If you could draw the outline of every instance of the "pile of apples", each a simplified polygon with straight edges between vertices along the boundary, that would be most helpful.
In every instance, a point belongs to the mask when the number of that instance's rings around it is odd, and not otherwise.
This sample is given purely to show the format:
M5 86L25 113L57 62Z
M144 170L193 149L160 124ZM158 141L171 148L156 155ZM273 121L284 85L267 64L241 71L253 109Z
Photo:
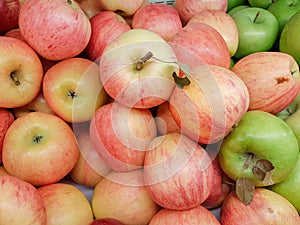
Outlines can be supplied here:
M244 224L300 225L300 109L299 80L300 46L298 39L300 27L300 3L296 0L186 0L164 1L132 0L0 0L0 217L0 225L104 225L190 225L233 225Z

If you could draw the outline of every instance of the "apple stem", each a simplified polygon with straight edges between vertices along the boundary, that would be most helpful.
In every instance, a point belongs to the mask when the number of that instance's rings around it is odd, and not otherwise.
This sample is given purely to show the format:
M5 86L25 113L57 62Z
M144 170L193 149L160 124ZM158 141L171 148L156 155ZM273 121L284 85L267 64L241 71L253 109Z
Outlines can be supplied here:
M260 14L260 11L258 11L253 21L253 23L255 23Z
M141 70L143 67L145 63L146 62L150 59L152 58L153 54L153 53L149 51L149 52L146 53L146 55L139 59L136 65L136 69L139 70Z
M69 91L68 93L68 97L69 96L73 99L78 96L76 94L74 91Z
M19 86L20 84L20 82L15 72L12 72L10 75L11 78L14 82L16 86Z

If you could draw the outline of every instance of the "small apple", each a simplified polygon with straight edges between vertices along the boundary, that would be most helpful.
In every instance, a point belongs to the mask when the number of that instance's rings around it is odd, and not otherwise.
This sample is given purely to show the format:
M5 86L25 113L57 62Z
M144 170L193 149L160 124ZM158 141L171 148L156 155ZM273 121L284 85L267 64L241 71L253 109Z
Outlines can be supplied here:
M246 205L238 199L235 192L231 192L224 201L221 207L220 216L220 221L222 225L240 225L241 223L244 225L251 225L255 224L266 225L274 224L279 225L283 224L296 225L300 224L300 218L298 213L293 205L289 201L278 194L272 191L265 188L255 188L253 200L249 205Z
M0 27L0 34L3 34L9 31L18 27L18 23L20 8L20 4L19 0L1 0L0 3L0 22L1 20Z
M300 10L300 1L296 0L277 0L273 2L272 2L267 9L269 11L276 17L279 23L279 34L281 33L283 28L287 22L294 14Z
M93 61L97 60L98 61L102 54L105 47L110 43L116 38L125 32L131 29L129 25L122 16L112 11L101 11L90 19L91 27L92 31L90 39L87 46L85 50L88 58Z
M62 60L48 69L44 76L43 83L43 94L47 104L55 113L67 122L84 122L90 120L95 111L102 105L106 103L107 99L107 95L101 83L99 75L99 68L97 64L90 60L78 57L73 57L73 58Z
M4 138L7 131L11 124L14 122L15 118L11 111L5 108L0 108L0 164L2 161L2 151Z
M294 57L298 64L300 64L300 45L298 41L295 40L298 40L298 28L300 25L300 11L299 11L293 15L289 20L284 27L280 36L279 43L279 51L287 53Z
M96 219L91 223L88 225L125 225L125 224L118 220L110 218L104 218L100 219Z
M137 10L137 11L133 16L131 25L133 29L139 28L140 29L146 29L154 32L160 35L164 40L169 41L178 31L182 29L182 23L178 12L173 6L164 4L157 3L155 4L149 4L142 7Z
M107 218L111 218L116 219L125 224L130 225L148 225L148 224L153 216L158 211L159 207L151 198L144 184L143 169L133 170L134 171L123 172L112 171L95 186L91 202L94 215L96 219Z
M33 100L38 94L42 85L43 74L43 70L41 62L38 56L30 46L23 41L15 38L4 36L0 36L0 80L1 78L0 87L0 107L7 108L11 108L20 107L27 104Z
M3 164L8 172L12 175L22 179L36 186L44 185L58 181L67 175L73 168L78 160L79 154L78 146L73 132L69 125L63 120L57 116L52 114L39 112L32 112L18 118L12 123L7 131L4 139L2 156Z
M129 1L117 0L112 1L110 0L99 0L101 5L102 9L108 11L113 11L121 15L122 16L128 17L134 15L135 12L141 7L145 4L148 4L148 1L142 0L133 0Z
M0 224L18 225L22 224L41 225L46 225L47 221L45 209L45 205L42 198L35 187L29 183L23 180L13 176L7 175L0 175L0 190L1 188L0 197L1 201L0 208Z
M272 13L265 9L256 7L246 7L233 14L232 17L235 21L238 28L239 36L239 45L236 53L234 56L237 58L241 58L251 53L263 51L267 51L271 49L275 43L277 39L279 31L279 24L276 17Z
M232 71L241 78L247 87L250 95L250 101L249 110L262 110L273 114L277 114L291 103L295 99L299 92L300 85L299 68L298 64L292 56L285 53L268 51L266 52L258 52L249 54L241 59L233 65Z
M49 60L62 60L68 58L75 57L83 51L88 43L91 35L91 25L89 19L76 1L72 0L37 0L26 0L21 7L19 15L19 27L22 34L27 43L42 57Z
M70 184L62 183L54 183L52 184L44 185L38 188L37 190L44 202L45 206L47 221L47 225L55 225L59 224L70 225L77 225L88 224L93 221L93 214L91 206L89 202L84 193L74 186Z
M251 180L255 186L260 187L273 185L286 179L291 173L296 164L299 153L299 147L297 139L291 128L282 120L276 116L264 111L252 110L247 112L246 112L234 129L223 140L218 156L220 165L222 169L231 179L235 181L239 178L247 178Z

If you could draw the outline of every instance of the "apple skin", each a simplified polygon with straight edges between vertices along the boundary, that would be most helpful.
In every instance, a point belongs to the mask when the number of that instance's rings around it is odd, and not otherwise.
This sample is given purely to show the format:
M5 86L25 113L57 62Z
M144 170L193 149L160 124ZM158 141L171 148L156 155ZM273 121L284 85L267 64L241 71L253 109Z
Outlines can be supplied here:
M224 201L221 208L220 215L220 220L222 225L236 225L241 224L241 220L244 225L249 225L258 224L262 225L277 224L286 224L295 225L300 224L300 218L298 213L291 203L286 199L274 192L265 188L256 188L254 192L254 197L252 201L249 205L245 205L243 202L238 199L234 191L230 193Z
M141 29L146 29L154 32L160 35L164 40L169 41L178 31L182 29L182 23L178 12L173 6L164 4L156 3L152 4L149 4L139 8L133 16L131 26L134 29L138 28Z
M236 53L238 46L239 36L238 29L236 23L231 16L226 13L226 12L219 10L204 10L195 15L189 20L188 24L192 23L193 22L200 22L205 23L211 26L217 30L221 35L224 39L227 45L230 55L231 56L232 56Z
M146 4L148 4L148 1L142 0L134 0L130 1L116 0L113 1L109 0L99 0L100 3L103 10L111 11L115 11L116 12L122 16L128 17L134 15L137 10L141 7Z
M83 0L81 1L76 1L79 2L80 7L90 19L94 16L101 12L103 10L99 0Z
M81 53L87 45L91 35L91 25L89 19L77 3L73 0L68 1L60 0L26 0L21 7L19 15L19 27L22 34L27 43L41 56L46 59L56 61L74 57Z
M150 225L165 225L169 224L176 225L191 225L195 224L200 225L221 225L219 221L217 219L214 214L204 207L200 205L191 209L185 210L178 210L162 209L157 213L154 215L149 224Z
M77 162L79 156L79 152L75 136L69 125L58 116L46 113L38 112L31 112L16 119L10 126L6 133L3 144L2 160L5 167L10 174L26 181L36 186L40 186L59 181L71 171Z
M122 172L112 171L95 186L91 202L94 215L96 219L105 218L111 218L116 219L125 224L130 225L147 225L155 213L159 210L159 206L152 200L144 184L143 169L133 170L134 171Z
M296 164L299 152L299 146L295 135L290 127L282 120L276 116L267 112L258 110L253 110L246 112L235 128L223 140L218 156L220 165L223 171L234 181L241 177L245 177L253 181L253 184L258 187L269 186L287 179ZM264 159L270 161L274 167L274 169L270 179L262 181L255 177L252 170L257 160Z
M4 36L0 36L0 77L1 81L0 86L0 107L7 108L13 108L22 106L27 104L33 100L38 94L40 90L42 84L43 76L43 70L41 62L38 56L30 46L22 41L18 39L10 37Z
M299 92L300 85L299 81L299 66L293 57L288 54L280 52L258 52L245 56L233 65L232 71L236 74L243 80L247 87L250 95L250 101L249 110L262 110L273 114L277 114L291 103L295 99Z
M45 73L43 81L43 94L46 101L50 108L59 116L67 122L74 122L72 123L89 121L94 113L99 107L107 102L107 94L102 85L99 75L99 69L97 64L90 60L78 57L73 57L75 58L66 59L59 62L54 65Z
M239 45L237 50L234 56L239 59L245 56L255 52L267 51L271 49L275 43L277 39L279 32L279 24L276 17L272 13L265 9L256 7L247 7L240 10L233 14L232 17L235 21L238 28L239 36ZM257 15L259 11L260 15Z
M113 102L101 106L95 113L91 120L90 127L90 136L93 145L105 163L112 169L118 171L127 171L140 168L143 166L146 147L157 134L155 121L149 109L145 109L129 108L124 106L117 102Z
M245 8L249 8L250 6L246 4L242 4L244 5L239 5L233 8L226 13L232 17L232 15L239 11L240 10Z
M125 224L115 219L109 218L105 218L101 219L96 219L91 223L88 225L125 225Z
M183 210L190 209L204 202L210 193L213 181L213 169L211 159L207 153L199 144L183 134L177 133L171 133L159 136L152 140L148 147L145 155L144 170L144 178L147 189L151 197L156 203L164 208L178 210Z
M248 0L248 4L252 7L259 7L265 9L267 9L272 3L276 1L277 0Z
M0 1L0 22L1 20L0 27L0 34L3 34L9 31L10 30L18 27L18 23L20 8L20 4L19 0L4 0Z
M42 198L35 187L29 183L21 179L8 175L0 175L0 187L1 191L0 196L1 200L0 209L0 224L18 225L22 224L43 225L47 225L47 220L46 216L45 205Z
M85 50L88 58L93 61L98 60L101 56L105 47L115 39L125 32L131 29L131 28L124 18L118 14L112 11L101 11L90 19L92 33L89 41L87 46Z
M294 57L294 58L300 66L300 46L298 42L294 40L298 40L298 33L297 28L299 27L300 21L300 14L299 10L298 12L294 14L286 24L283 29L280 36L279 43L279 51L287 53Z
M10 175L7 171L3 165L0 165L0 175Z
M225 12L228 12L232 9L236 7L241 5L245 5L248 4L248 0L228 0L227 11Z
M143 108L151 108L157 106L167 100L168 100L175 86L174 80L172 76L173 72L178 73L179 69L177 63L177 58L171 46L161 37L157 34L151 31L143 29L131 29L121 35L108 45L106 47L102 55L99 66L101 80L106 91L113 99L128 107ZM149 52L154 55L143 63L139 63Z
M6 133L11 124L14 122L15 118L11 111L5 108L0 108L0 164L2 161L2 151L4 139Z
M281 34L283 28L287 22L294 14L300 10L300 2L297 0L277 0L273 2L272 2L267 9L269 11L276 17L279 23L279 34Z
M230 132L232 128L240 119L248 109L250 99L247 87L239 77L229 69L220 66L210 65L204 65L191 68L189 78L191 82L190 84L182 89L178 88L174 89L170 99L170 110L176 122L181 128L181 132L198 142L204 144L214 143L221 140Z
M226 12L228 4L228 0L176 0L174 4L175 4L175 7L178 11L182 21L184 25L189 21L192 16L204 10L211 9L219 10L224 11Z
M54 183L40 187L39 186L37 190L44 202L46 211L47 219L47 225L55 225L59 224L70 225L77 225L88 224L93 221L93 214L91 206L89 202L84 193L71 184L59 183Z

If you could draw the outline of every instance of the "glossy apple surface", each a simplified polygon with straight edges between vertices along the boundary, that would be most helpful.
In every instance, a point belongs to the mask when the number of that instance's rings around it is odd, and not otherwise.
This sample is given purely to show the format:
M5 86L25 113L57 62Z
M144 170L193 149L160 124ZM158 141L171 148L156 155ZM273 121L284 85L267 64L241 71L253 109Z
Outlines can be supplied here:
M246 0L228 0L228 4L226 13L227 11L228 13L231 9L241 5L248 4L248 1Z

